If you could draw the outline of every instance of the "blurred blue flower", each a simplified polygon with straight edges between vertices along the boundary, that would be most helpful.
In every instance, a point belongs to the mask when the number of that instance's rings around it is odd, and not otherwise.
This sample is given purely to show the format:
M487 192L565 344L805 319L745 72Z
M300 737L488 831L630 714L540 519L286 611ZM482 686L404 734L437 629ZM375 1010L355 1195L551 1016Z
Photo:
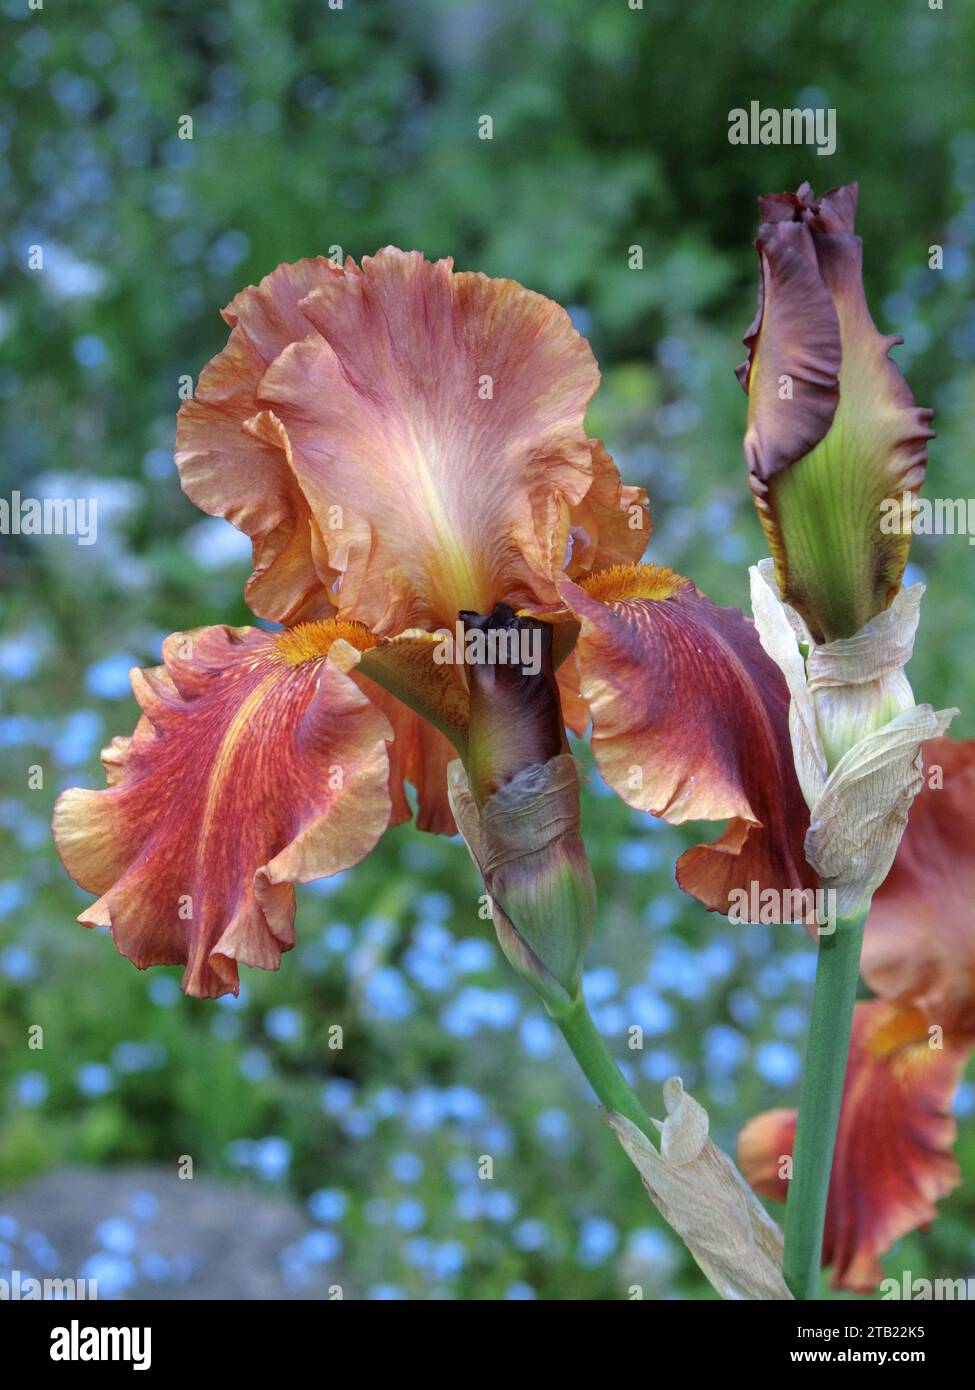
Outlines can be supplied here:
M297 1040L301 1036L303 1029L303 1022L300 1014L294 1009L288 1006L280 1005L269 1010L264 1019L264 1031L272 1039L279 1042L288 1042Z
M330 1231L317 1230L307 1233L300 1242L299 1247L300 1254L312 1264L325 1263L338 1257L342 1250L342 1242L339 1237Z
M537 1295L534 1289L528 1283L521 1281L516 1281L509 1285L505 1291L504 1298L507 1301L530 1301L535 1299Z
M259 1047L244 1048L238 1063L238 1068L243 1080L258 1084L262 1081L266 1081L271 1073L271 1061L266 1052L262 1052Z
M96 1281L100 1297L113 1297L121 1295L135 1282L135 1267L131 1261L113 1254L100 1252L88 1258L81 1267L80 1274L82 1278Z
M580 1228L577 1256L580 1263L588 1267L593 1267L602 1263L614 1253L619 1243L619 1234L615 1226L603 1218L591 1217L584 1220Z
M676 1251L672 1241L661 1231L648 1228L640 1228L630 1233L627 1243L627 1252L631 1258L644 1263L657 1266L670 1266L675 1262Z
M73 768L91 760L103 739L104 726L102 720L95 712L88 710L78 710L68 715L53 743L51 751L56 765L63 767Z
M512 1231L512 1242L517 1249L530 1253L540 1251L546 1247L550 1238L549 1230L545 1223L537 1219L529 1218L518 1223Z
M794 1047L782 1042L772 1040L761 1043L757 1048L755 1054L755 1068L764 1079L775 1085L785 1086L792 1085L799 1078L801 1067L799 1054Z
M0 883L0 919L7 917L27 903L27 893L24 885L16 880L5 880Z
M676 1012L673 1006L661 996L645 985L639 985L628 990L625 996L625 1003L630 1015L630 1022L642 1028L646 1035L655 1036L672 1030L675 1026Z
M0 954L0 971L6 978L19 983L23 983L35 978L37 974L37 963L33 954L24 947L16 944L10 944ZM6 915L0 910L0 916Z
M416 1153L406 1152L400 1152L393 1155L389 1162L390 1171L393 1177L401 1183L410 1184L416 1183L422 1175L424 1167L422 1159Z
M16 1078L14 1088L17 1101L24 1108L35 1108L41 1105L47 1097L49 1090L49 1084L46 1077L38 1072L23 1072Z
M311 1194L307 1203L309 1211L315 1221L327 1224L340 1221L343 1217L348 1207L348 1199L345 1193L337 1189L319 1189Z
M385 966L373 970L366 979L363 992L365 1011L375 1019L393 1022L403 1022L414 1013L415 1003L413 995L400 972L393 967Z
M558 1048L558 1034L553 1024L545 1017L538 1013L527 1013L521 1022L519 1032L522 1049L531 1057L550 1057Z
M85 676L85 688L91 695L108 700L118 700L127 698L131 693L129 670L140 663L129 653L120 652L105 657L90 667Z
M467 1262L468 1254L466 1247L460 1241L445 1241L436 1246L432 1254L431 1267L435 1278L441 1279L448 1278L458 1273Z
M0 644L0 676L9 681L17 681L31 678L36 674L47 651L47 643L34 634L27 632L6 638Z
M650 873L658 869L663 861L663 852L659 845L648 837L637 839L625 840L618 847L616 853L616 863L623 872L640 873Z
M535 1121L535 1128L540 1137L546 1140L557 1143L564 1140L572 1134L572 1122L566 1111L556 1108L550 1108L540 1112Z
M514 1220L518 1211L518 1203L513 1194L503 1189L497 1189L488 1185L486 1189L482 1194L481 1208L484 1215L490 1220L498 1224L506 1224Z
M150 1222L158 1215L159 1207L159 1202L157 1198L150 1190L139 1190L132 1194L129 1201L129 1209L138 1220L144 1222Z
M75 339L72 345L72 353L76 362L82 367L91 369L103 365L108 355L107 347L103 339L97 335L89 333L82 335Z
M334 923L323 931L322 938L330 952L341 955L346 954L352 947L354 940L354 935L351 927L344 923Z
M660 1049L656 1049L647 1053L642 1063L641 1070L648 1079L659 1082L663 1082L673 1075L681 1075L682 1069L679 1060L670 1052Z
M394 1221L399 1228L406 1232L412 1232L421 1228L426 1220L426 1209L423 1203L414 1198L405 1198L396 1203L393 1212Z
M112 1218L99 1223L94 1232L94 1238L103 1249L116 1255L129 1255L134 1251L137 1241L136 1232L129 1223L119 1219Z
M176 979L172 975L155 974L150 979L147 985L147 992L152 1002L158 1006L169 1007L176 1004L182 996L182 992Z
M455 969L461 974L481 973L490 969L495 962L496 954L490 943L482 938L466 938L455 943L453 962Z
M598 1004L614 998L619 988L619 981L617 973L609 967L604 966L584 972L583 988L591 1004Z
M346 1078L336 1077L326 1082L322 1088L320 1095L321 1108L329 1115L339 1115L350 1109L355 1102L359 1090L352 1081Z
M97 1097L105 1095L113 1089L115 1082L111 1068L104 1064L91 1062L84 1064L78 1068L76 1075L76 1084L81 1093L90 1097Z
M279 1136L268 1136L256 1141L253 1154L253 1167L265 1180L273 1182L282 1181L287 1175L291 1164L292 1152L290 1142Z
M724 1075L740 1067L748 1054L749 1046L747 1039L735 1029L725 1024L717 1024L706 1029L703 1038L705 1062L708 1067L719 1075Z
M353 1108L342 1115L339 1120L339 1124L343 1133L354 1139L362 1139L367 1138L374 1133L376 1125L376 1116L368 1110L363 1108Z
M458 1037L473 1037L484 1028L495 1030L505 1030L513 1026L520 1008L518 997L512 992L505 990L489 990L472 985L462 988L453 1000L445 1007L440 1016L441 1025L450 1035Z

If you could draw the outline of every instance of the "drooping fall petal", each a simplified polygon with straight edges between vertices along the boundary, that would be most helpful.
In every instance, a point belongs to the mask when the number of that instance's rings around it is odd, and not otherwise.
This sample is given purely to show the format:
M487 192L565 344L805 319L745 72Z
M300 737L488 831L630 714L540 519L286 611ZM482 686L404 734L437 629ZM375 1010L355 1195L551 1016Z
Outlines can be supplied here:
M788 727L789 695L780 672L764 652L753 627L738 610L716 606L682 576L650 565L611 569L578 585L562 580L561 597L582 626L576 647L581 691L591 710L593 751L601 774L627 803L677 824L690 819L730 820L726 832L713 844L690 849L678 863L678 883L710 908L727 914L733 891L757 900L765 889L802 891L817 884L801 853L809 815L794 773Z
M911 1002L923 1010L930 1023L940 1025L949 1041L975 1036L975 740L957 741L943 736L925 743L923 784L910 810L907 829L887 878L874 896L865 931L862 968L864 978L876 994L893 1001Z
M143 715L132 738L115 740L105 755L108 790L70 789L56 803L53 829L68 873L100 898L79 917L84 924L109 926L118 948L138 966L185 963L184 990L203 998L238 990L238 963L274 970L294 941L294 883L331 875L359 861L372 848L390 819L388 722L304 628L278 635L247 628L213 627L171 636L164 645L164 666L131 675ZM345 624L331 624L333 635L349 642L372 641Z
M882 525L884 503L895 500L897 518L906 495L908 512L924 477L931 412L917 408L906 382L887 354L902 339L877 333L863 293L861 243L854 233L857 185L833 189L818 201L805 183L796 194L771 195L760 200L762 222L757 243L762 271L759 312L745 339L751 355L738 374L750 397L745 452L759 515L771 547L782 597L804 617L817 641L849 637L890 603L901 582L909 547L909 528Z
M957 1129L951 1115L951 1099L974 1039L964 1046L934 1047L925 1015L914 1007L875 1001L855 1005L850 1051L826 1214L822 1263L833 1267L832 1286L868 1293L881 1279L880 1258L899 1238L937 1216L934 1203L958 1185L959 1173L950 1151ZM754 1117L739 1135L738 1156L742 1172L760 1196L784 1201L788 1189L782 1161L792 1154L796 1111L776 1110Z

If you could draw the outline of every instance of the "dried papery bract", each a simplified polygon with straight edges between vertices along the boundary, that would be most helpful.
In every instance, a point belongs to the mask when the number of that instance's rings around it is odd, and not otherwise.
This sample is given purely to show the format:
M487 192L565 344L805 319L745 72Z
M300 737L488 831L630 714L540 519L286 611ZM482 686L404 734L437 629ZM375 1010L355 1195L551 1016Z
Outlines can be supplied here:
M659 1150L625 1117L607 1110L607 1122L638 1171L657 1210L681 1238L716 1291L727 1300L787 1301L793 1298L782 1276L783 1239L781 1233L728 1156L709 1139L709 1118L704 1108L684 1090L680 1078L672 1077L663 1086L666 1120L653 1122L661 1133Z
M805 855L826 887L835 891L837 915L846 918L865 908L890 869L914 798L922 784L921 743L944 733L956 710L935 711L929 704L916 705L903 669L912 652L923 587L899 591L891 606L874 617L854 636L818 645L800 615L780 599L771 561L766 560L751 570L752 608L762 646L784 673L791 697L790 726L797 774L811 812Z

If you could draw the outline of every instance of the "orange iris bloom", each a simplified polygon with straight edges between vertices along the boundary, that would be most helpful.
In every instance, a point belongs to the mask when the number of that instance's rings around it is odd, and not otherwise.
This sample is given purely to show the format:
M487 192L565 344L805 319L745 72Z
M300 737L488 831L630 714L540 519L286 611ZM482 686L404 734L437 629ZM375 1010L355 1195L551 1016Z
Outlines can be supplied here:
M139 966L185 962L184 989L201 997L238 990L238 964L274 969L294 940L294 884L348 869L372 849L386 828L411 816L403 782L416 786L420 828L454 833L445 777L448 761L468 758L469 683L463 664L438 662L439 630L453 630L460 612L488 615L499 602L551 621L564 723L581 734L591 718L593 751L602 775L627 803L670 820L729 820L717 843L689 850L678 863L678 882L713 910L727 911L729 892L756 882L782 889L815 885L801 851L809 817L792 768L786 684L739 610L717 607L683 577L640 561L651 530L643 489L624 486L603 444L586 436L583 416L600 379L593 353L559 306L513 282L453 271L451 263L387 248L358 265L313 259L283 266L235 298L224 312L231 336L179 414L175 457L185 491L203 511L226 518L252 538L254 567L245 594L254 613L284 629L209 627L168 637L161 667L132 673L142 716L131 738L116 738L103 754L107 790L70 789L57 800L53 828L68 873L99 898L78 920L109 927L119 949Z

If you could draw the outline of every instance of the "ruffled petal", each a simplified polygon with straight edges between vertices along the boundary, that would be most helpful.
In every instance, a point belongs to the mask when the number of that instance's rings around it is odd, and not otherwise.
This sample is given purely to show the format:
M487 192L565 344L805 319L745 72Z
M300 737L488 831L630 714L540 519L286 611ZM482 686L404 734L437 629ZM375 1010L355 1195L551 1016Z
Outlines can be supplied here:
M305 642L303 629L277 635L249 628L210 627L166 639L163 668L132 672L133 687L144 714L132 738L115 740L104 756L109 790L70 789L56 803L53 830L68 873L100 898L78 918L87 925L109 926L118 948L138 966L185 963L185 992L206 998L238 989L238 963L274 970L294 941L294 884L333 874L356 863L372 848L390 819L388 741L392 732L386 719L327 654ZM359 640L348 624L332 624L335 636Z
M586 406L599 381L595 359L560 307L512 282L452 272L450 261L427 263L420 254L387 249L319 285L301 304L308 331L277 356L260 386L261 400L283 424L290 440L294 472L326 539L332 564L342 572L339 609L385 636L413 626L432 628L453 622L459 610L488 611L502 598L515 604L552 597L553 538L567 530L566 510L579 504L593 481L593 467L583 422Z
M874 896L865 931L861 972L873 991L888 1000L914 1003L952 1039L975 1034L975 740L957 741L942 736L924 744L924 781L910 811L907 827L888 876Z
M951 1115L951 1099L972 1044L933 1048L926 1019L917 1008L874 1001L855 1006L850 1052L828 1200L822 1263L833 1267L832 1286L868 1293L883 1277L879 1259L901 1236L935 1219L934 1203L958 1185L959 1171L950 1151L957 1131ZM781 1162L793 1152L796 1111L777 1110L757 1116L742 1130L737 1151L742 1172L760 1196L784 1201L787 1189Z
M756 317L743 338L750 356L736 371L749 396L748 417L744 446L752 487L760 505L768 493L768 480L820 443L831 425L839 400L840 340L839 320L827 287L823 284L811 232L805 223L792 218L800 203L794 194L761 199L762 223L756 243L760 264L759 302ZM783 389L784 376L790 385Z
M817 201L807 183L796 193L761 199L763 222L758 243L763 267L762 309L747 338L753 359L739 374L751 397L745 450L760 517L772 550L779 587L785 601L802 614L817 641L851 636L890 603L901 582L910 544L910 527L902 524L924 479L932 411L920 409L888 351L902 339L877 333L862 288L862 244L854 232L857 185L834 189ZM780 400L782 377L790 378L792 396Z
M652 526L646 491L641 487L623 485L615 464L601 441L590 441L593 481L586 495L569 513L569 554L565 569L570 578L578 582L587 575L621 564L636 563L641 559L651 536Z
M194 398L183 403L178 416L175 458L184 491L205 513L224 517L252 538L254 570L246 589L247 602L258 615L287 624L329 616L335 609L329 594L338 574L329 565L321 533L289 464L286 439L278 421L259 407L256 394L268 365L296 335L304 336L311 330L298 305L315 286L342 272L318 258L280 267L260 284L239 294L223 313L232 330L227 347L202 370Z
M781 893L815 888L817 881L801 852L809 814L794 773L788 727L789 696L780 672L761 647L753 626L738 610L716 606L683 577L653 566L628 566L594 576L580 586L565 580L559 585L562 598L582 626L575 651L584 695L593 719L592 747L601 774L627 803L677 824L690 819L730 820L718 842L689 850L678 863L678 883L710 908L723 913L742 908L741 893L757 904L766 888ZM763 920L771 920L775 909L765 904Z

